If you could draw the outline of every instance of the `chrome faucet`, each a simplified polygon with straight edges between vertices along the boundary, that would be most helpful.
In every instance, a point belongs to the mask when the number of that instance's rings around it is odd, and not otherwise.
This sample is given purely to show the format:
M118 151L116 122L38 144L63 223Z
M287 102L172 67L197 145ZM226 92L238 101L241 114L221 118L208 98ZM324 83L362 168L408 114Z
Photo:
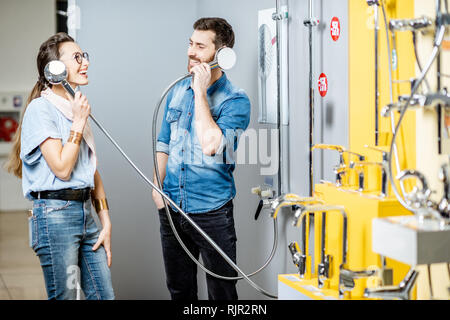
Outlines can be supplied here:
M414 31L430 29L433 25L433 20L425 16L423 16L419 18L409 19L390 19L389 26L389 28L391 32L400 31Z
M321 243L321 261L318 265L318 288L323 288L324 284L324 280L331 277L331 270L332 256L326 254L326 215L326 211L322 212Z
M396 177L400 182L404 179L409 178L415 178L420 181L422 186L419 189L416 185L413 189L412 192L405 194L406 202L413 210L414 208L414 213L418 216L419 220L426 218L433 218L441 221L442 217L437 208L437 204L433 202L430 198L432 192L428 185L426 178L423 174L416 170L404 170Z
M386 286L372 289L366 288L364 292L364 296L368 298L395 299L406 300L410 300L410 293L414 286L418 275L418 271L417 273L412 267L405 277L398 286Z
M295 212L293 225L297 227L304 226L305 225L304 221L307 213L322 212L323 216L331 212L337 212L342 215L343 220L342 241L342 262L340 268L341 268L346 264L347 260L348 239L347 236L347 215L343 207L339 206L317 204L315 205L307 205L300 208ZM329 255L325 255L325 228L327 227L322 224L322 257L321 262L318 267L319 280L318 278L319 287L323 287L324 282L323 281L327 278L331 276L331 267L332 257ZM306 241L306 236L302 231L302 236L304 244ZM304 227L303 231L307 227Z
M414 94L410 102L409 107L424 107L431 108L437 105L442 104L450 107L450 95L445 88L438 92L423 95L419 94ZM403 95L399 97L398 102L389 104L384 107L381 112L381 115L385 117L389 116L390 112L395 109L398 109L398 112L402 110L404 106L404 102L406 102L411 96Z
M296 266L298 268L298 272L301 278L303 278L306 271L306 256L304 251L302 254L298 248L298 243L295 241L290 243L288 247L292 257L293 262Z
M339 296L343 298L344 292L345 291L350 291L354 289L355 285L355 279L364 278L376 275L377 271L375 270L364 270L354 271L341 267L340 269L339 282Z
M448 164L444 164L440 167L439 174L439 180L443 183L444 193L443 191L443 196L441 200L438 204L438 209L442 217L448 219L450 218L450 205L449 201L450 193L450 178Z
M254 216L254 219L257 220L262 210L263 209L271 207L274 195L274 192L271 186L264 184L264 185L252 188L251 191L254 194L258 195L260 198L257 209Z
M301 224L302 228L301 229L302 249L301 250L302 254L300 255L299 260L298 268L300 277L303 278L306 272L306 257L307 259L306 252L306 216L307 215L303 214L305 207L304 205L297 205L294 212L293 226L297 226ZM300 219L304 219L301 222Z
M388 192L388 176L389 168L388 170L389 163L388 165L389 157L389 153L383 150L365 145L366 148L379 152L381 152L382 156L381 167L381 192L380 196L383 198L387 196Z
M333 167L333 171L336 176L336 180L335 183L338 187L342 186L342 179L346 172L350 167L346 166L344 159L344 154L352 155L357 157L359 161L363 161L366 159L363 155L353 152L347 150L343 147L339 145L323 144L316 144L312 146L312 150L320 149L323 150L334 150L338 152L339 156L339 164Z
M381 188L380 197L384 198L387 194L387 190L388 186L387 185L388 181L387 177L388 167L387 169L387 164L388 163L383 160L382 162L353 162L351 163L351 167L357 168L359 172L359 191L363 191L364 189L364 174L362 170L358 168L363 168L367 166L376 166L380 168L381 172Z

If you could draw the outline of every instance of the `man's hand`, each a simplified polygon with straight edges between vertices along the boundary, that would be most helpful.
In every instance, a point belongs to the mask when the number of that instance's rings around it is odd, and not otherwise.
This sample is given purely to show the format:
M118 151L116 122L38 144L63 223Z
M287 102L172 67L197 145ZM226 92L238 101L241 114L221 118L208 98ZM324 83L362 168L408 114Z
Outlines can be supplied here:
M193 73L194 74L192 82L192 88L194 92L195 95L203 94L206 95L207 88L210 86L211 78L211 69L208 63L203 63L201 64L196 66L191 69L191 73Z
M162 196L155 190L153 190L152 195L153 199L158 210L164 208L164 202Z

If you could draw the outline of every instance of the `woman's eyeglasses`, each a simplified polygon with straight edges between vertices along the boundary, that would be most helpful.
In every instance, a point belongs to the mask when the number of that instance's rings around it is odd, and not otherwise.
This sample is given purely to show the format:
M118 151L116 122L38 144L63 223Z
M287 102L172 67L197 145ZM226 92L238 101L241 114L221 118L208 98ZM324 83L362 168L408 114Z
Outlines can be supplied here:
M77 62L78 64L82 64L82 62L83 58L87 60L88 62L89 60L89 54L87 52L83 52L83 53L78 52L74 54L74 58Z

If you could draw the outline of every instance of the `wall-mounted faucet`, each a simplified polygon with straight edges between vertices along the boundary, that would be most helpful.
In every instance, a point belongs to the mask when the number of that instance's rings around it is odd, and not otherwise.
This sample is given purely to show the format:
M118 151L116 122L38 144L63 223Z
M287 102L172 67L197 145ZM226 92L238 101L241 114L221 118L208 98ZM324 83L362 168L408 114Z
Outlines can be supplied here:
M389 26L389 28L391 32L402 31L417 31L421 30L422 31L429 30L433 28L433 21L432 19L425 16L423 16L419 18L407 19L390 19Z
M410 102L409 107L415 107L432 108L438 105L450 106L450 95L445 88L441 90L441 91L422 95L420 94L414 94ZM404 103L411 97L409 96L403 95L399 97L398 102L389 104L384 107L381 112L381 115L385 117L389 116L390 112L394 110L401 112L404 107Z

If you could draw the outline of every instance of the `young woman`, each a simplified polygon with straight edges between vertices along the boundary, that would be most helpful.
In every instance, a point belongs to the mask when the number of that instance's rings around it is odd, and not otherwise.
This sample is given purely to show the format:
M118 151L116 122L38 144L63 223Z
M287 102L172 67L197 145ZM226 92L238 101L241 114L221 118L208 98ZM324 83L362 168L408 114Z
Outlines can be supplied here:
M92 133L88 121L90 106L86 97L78 91L73 99L61 85L52 85L44 78L44 69L47 63L53 60L61 60L66 66L68 74L67 80L74 89L88 83L89 56L81 50L71 37L64 33L58 33L50 38L41 45L37 58L38 80L31 93L14 141L13 149L7 167L8 171L22 179L24 196L33 201L32 214L29 218L30 230L30 245L40 260L49 299L75 299L79 283L87 299L114 299L110 270L111 260L110 240L111 236L111 225L105 193L101 177L96 169L97 161ZM100 232L91 214L91 199L103 228Z

